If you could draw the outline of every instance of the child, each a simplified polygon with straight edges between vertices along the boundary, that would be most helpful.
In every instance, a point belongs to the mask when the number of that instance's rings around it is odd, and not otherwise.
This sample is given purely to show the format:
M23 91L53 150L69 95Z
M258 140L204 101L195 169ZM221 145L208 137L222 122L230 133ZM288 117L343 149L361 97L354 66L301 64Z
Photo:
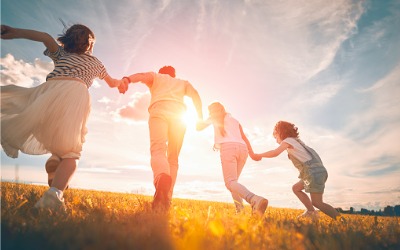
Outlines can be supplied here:
M205 121L198 122L196 126L197 130L202 130L212 124L214 128L214 138L215 140L214 149L219 149L225 185L227 189L231 192L237 212L240 212L243 208L242 199L245 199L252 207L253 212L263 215L268 205L268 200L262 197L256 195L248 190L248 189L238 182L238 180L248 156L248 147L251 149L249 141L245 135L239 122L229 114L225 110L224 106L220 102L215 102L209 105L209 118Z
M273 134L278 144L281 144L276 149L259 154L250 153L251 158L255 160L261 160L262 157L269 158L276 157L281 154L284 150L287 150L289 159L293 162L294 166L298 169L300 173L299 177L301 180L297 183L293 185L292 189L294 193L304 205L307 210L301 215L298 217L307 217L314 218L318 217L317 211L313 208L316 207L335 220L340 214L330 205L323 202L323 194L328 174L318 154L311 148L305 145L299 138L298 128L294 124L284 121L279 121L275 126ZM311 199L302 191L304 189L306 193L310 193Z
M47 208L53 210L65 209L63 193L75 171L79 160L87 131L86 122L90 111L91 103L88 89L96 78L104 79L111 88L118 87L122 94L126 90L122 80L116 80L109 76L104 66L92 53L95 40L94 33L84 25L76 24L67 29L56 41L49 34L39 31L15 28L1 24L1 39L26 39L43 43L46 48L44 55L48 56L53 60L55 68L46 78L46 82L36 87L28 88L11 85L1 87L1 144L8 157L18 158L18 151L33 155L52 153L52 155L46 164L46 170L49 174L49 188L35 205L36 208Z

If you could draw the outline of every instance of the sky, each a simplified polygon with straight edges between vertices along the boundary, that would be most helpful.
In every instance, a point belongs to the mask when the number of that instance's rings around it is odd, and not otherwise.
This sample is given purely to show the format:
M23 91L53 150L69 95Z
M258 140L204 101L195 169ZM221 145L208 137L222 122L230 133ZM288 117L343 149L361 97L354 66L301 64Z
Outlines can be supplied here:
M300 138L319 153L329 173L323 200L335 207L380 209L388 205L400 204L400 64L400 1L390 0L385 1L375 0L361 1L339 0L334 1L312 0L305 1L245 0L195 1L173 0L154 1L138 0L51 0L1 0L1 23L16 27L44 31L56 38L63 30L62 21L69 25L80 23L91 27L96 37L94 55L101 60L112 77L117 78L139 72L156 71L165 64L175 66L177 77L190 81L202 97L205 119L208 113L207 106L214 101L219 101L240 122L256 153L268 151L278 146L272 135L273 126L280 120L292 122L299 128ZM131 85L127 93L123 95L108 87L104 80L97 79L89 90L92 100L92 108L88 123L88 133L77 171L69 185L73 188L151 195L155 192L150 163L148 125L149 90L141 83ZM213 131L211 127L199 132L194 127L194 107L188 98L187 120L188 127L180 158L180 166L174 193L175 198L231 202L231 196L224 184L218 151L213 151ZM297 182L298 172L284 153L277 157L256 162L249 158L239 180L249 190L268 199L271 207L304 208L292 191L292 185ZM42 54L45 48L41 43L20 39L1 41L1 85L15 84L26 87L34 87L45 81L46 76L53 68L52 60ZM22 154L16 159L8 158L1 149L1 177L3 181L11 180L45 185L47 181L44 164L49 155L33 156Z

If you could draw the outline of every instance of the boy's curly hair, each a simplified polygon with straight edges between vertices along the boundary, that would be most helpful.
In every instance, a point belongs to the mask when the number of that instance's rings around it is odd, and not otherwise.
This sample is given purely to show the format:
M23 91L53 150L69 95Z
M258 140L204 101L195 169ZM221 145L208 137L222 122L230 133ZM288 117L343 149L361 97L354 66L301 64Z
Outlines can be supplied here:
M57 40L63 45L65 51L71 53L83 54L84 53L88 50L90 43L93 43L95 39L94 33L87 27L84 25L78 24L74 24L66 30L63 34L59 36Z
M277 122L274 128L274 135L279 135L280 139L283 140L289 137L298 138L299 136L298 129L294 124L284 121L280 121L278 122Z

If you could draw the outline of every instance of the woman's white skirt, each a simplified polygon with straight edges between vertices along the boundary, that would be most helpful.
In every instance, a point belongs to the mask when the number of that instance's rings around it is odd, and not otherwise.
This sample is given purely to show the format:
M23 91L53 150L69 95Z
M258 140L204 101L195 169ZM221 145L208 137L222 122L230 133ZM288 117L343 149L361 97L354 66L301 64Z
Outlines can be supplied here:
M1 144L6 154L13 158L18 158L18 151L28 154L35 155L50 153L55 154L62 158L75 158L79 159L80 155L87 131L86 124L91 108L91 102L89 93L85 84L78 79L68 78L70 79L60 79L47 81L37 87L27 88L11 85L1 87Z

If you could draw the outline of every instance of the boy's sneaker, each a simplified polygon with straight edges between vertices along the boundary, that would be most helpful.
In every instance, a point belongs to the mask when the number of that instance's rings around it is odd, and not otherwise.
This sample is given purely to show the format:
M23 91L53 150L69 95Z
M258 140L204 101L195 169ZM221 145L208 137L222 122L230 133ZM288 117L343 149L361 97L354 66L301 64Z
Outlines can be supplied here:
M268 205L268 200L260 196L254 195L251 200L251 205L253 214L255 213L259 215L263 215L266 210L266 209Z
M46 161L45 167L46 171L48 174L48 185L51 186L53 179L55 175L55 171L56 171L61 161L61 158L56 155L52 154L50 158Z
M307 211L304 211L301 215L297 216L298 219L303 218L310 218L314 220L319 218L319 216L318 211L311 211L305 210Z
M64 211L66 210L64 200L64 198L58 196L57 192L52 189L48 189L40 199L35 205L34 207L38 209L49 209L52 211Z

